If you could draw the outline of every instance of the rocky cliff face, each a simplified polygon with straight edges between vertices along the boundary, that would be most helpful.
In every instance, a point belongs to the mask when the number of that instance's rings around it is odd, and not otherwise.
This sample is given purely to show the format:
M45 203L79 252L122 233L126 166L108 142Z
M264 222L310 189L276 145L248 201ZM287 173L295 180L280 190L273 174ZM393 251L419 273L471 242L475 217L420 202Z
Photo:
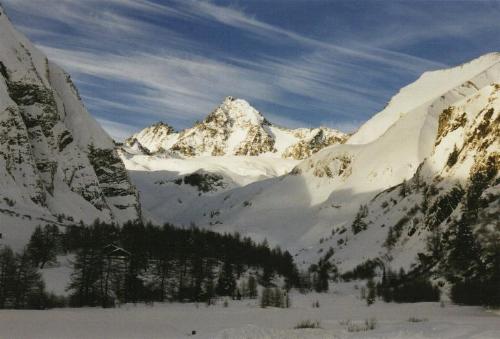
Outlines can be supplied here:
M303 129L292 130L275 126L268 121L246 101L228 96L220 106L207 116L205 120L186 130L175 133L171 127L163 123L159 123L145 129L129 138L125 144L134 152L141 146L151 153L163 153L169 155L185 157L234 155L239 156L258 156L262 155L287 158L298 160L303 159L330 145L343 143L347 136L340 132L329 128Z
M344 134L340 134L335 130L324 128L317 128L315 129L299 129L294 131L293 133L300 141L287 147L282 155L285 158L289 158L298 160L302 160L308 158L322 149L331 145L342 144L347 140L348 136Z
M8 227L21 227L24 220L29 224L56 219L61 223L72 220L90 222L97 218L121 223L125 221L140 218L140 210L137 193L129 180L124 166L114 148L113 142L86 110L68 74L51 62L23 36L14 29L0 7L0 201L0 230L7 239L12 230Z

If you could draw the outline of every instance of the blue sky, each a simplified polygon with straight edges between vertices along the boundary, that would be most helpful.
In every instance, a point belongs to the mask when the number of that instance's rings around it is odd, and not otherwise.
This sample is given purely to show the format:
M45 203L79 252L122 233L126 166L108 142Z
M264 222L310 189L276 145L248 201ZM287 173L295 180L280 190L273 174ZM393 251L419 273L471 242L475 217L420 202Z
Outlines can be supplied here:
M422 72L459 64L486 53L500 50L500 1L381 1L273 0L231 0L209 1L187 0L1 0L13 22L55 61L71 73L89 110L115 138L120 139L160 119L179 129L191 126L194 121L202 119L228 95L244 98L273 122L287 127L326 125L350 132L382 108L401 87L415 80Z

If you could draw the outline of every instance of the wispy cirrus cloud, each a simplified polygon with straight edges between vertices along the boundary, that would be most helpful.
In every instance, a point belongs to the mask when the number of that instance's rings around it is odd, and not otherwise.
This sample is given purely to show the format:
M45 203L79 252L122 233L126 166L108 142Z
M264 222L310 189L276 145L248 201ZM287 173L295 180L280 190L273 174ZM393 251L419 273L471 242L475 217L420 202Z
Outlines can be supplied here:
M482 43L481 35L500 31L500 21L498 17L500 13L500 3L496 1L458 1L452 1L427 3L434 6L434 10L429 10L428 6L415 7L409 2L396 2L388 8L389 15L400 17L406 24L402 25L397 21L392 20L382 27L375 27L376 38L370 40L372 45L382 48L400 48L436 40L453 40L458 39L467 40L472 43L476 40L476 42ZM387 34L396 30L399 34Z
M398 87L416 78L421 72L447 66L447 60L439 55L423 56L422 50L400 47L415 45L430 38L432 32L440 29L456 35L462 34L459 30L453 31L453 23L445 16L441 25L426 18L422 10L401 3L384 9L393 17L404 16L405 11L413 11L406 30L400 21L370 27L360 18L360 28L349 30L319 11L307 15L324 19L318 21L332 36L315 33L298 25L285 26L260 18L267 11L266 6L277 6L287 11L286 3L277 2L259 6L259 2L180 0L3 0L17 25L27 34L54 60L72 73L92 113L115 135L129 134L131 125L139 129L156 120L165 120L178 128L182 128L203 117L226 95L240 96L250 101L273 120L295 126L301 125L336 124L350 129L358 125L383 105ZM333 17L344 8L327 7ZM305 10L314 7L311 3L303 2ZM298 22L304 14L300 12L296 18ZM428 29L418 29L423 22ZM472 25L478 20L469 19ZM124 133L116 132L121 127Z
M196 0L173 0L186 8L188 12L198 16L215 20L222 24L246 31L260 38L282 44L291 41L313 49L327 50L334 54L357 58L369 61L412 70L416 67L442 67L447 65L442 63L422 58L369 45L359 46L355 48L339 45L328 41L324 39L317 39L269 24L260 21L254 17L248 15L243 11L235 8L219 6L211 2Z

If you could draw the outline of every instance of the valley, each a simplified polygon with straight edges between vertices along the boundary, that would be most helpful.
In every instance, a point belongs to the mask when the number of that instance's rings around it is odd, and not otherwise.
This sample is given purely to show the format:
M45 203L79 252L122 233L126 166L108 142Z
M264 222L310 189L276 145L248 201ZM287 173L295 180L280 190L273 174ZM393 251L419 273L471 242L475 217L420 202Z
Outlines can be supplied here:
M39 48L15 28L0 4L0 337L11 338L482 338L500 338L500 105L500 52L486 53L462 64L427 71L393 95L385 107L350 134L324 125L288 128L273 122L277 113L260 110L244 98L227 96L200 120L178 130L161 120L120 140L113 139L83 104L93 99L79 93L69 74L44 54L52 48ZM313 106L302 114L315 115ZM125 103L117 102L111 106L127 108ZM141 1L136 8L153 4ZM186 72L194 77L199 68Z

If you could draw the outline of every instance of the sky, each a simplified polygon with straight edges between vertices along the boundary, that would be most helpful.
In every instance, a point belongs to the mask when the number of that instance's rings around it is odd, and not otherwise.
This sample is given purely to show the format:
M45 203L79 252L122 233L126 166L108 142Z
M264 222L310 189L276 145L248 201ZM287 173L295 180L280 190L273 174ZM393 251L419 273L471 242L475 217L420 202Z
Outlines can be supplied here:
M400 88L416 80L423 72L457 65L489 52L500 51L500 1L462 0L407 1L263 0L0 0L14 24L53 60L71 74L88 109L112 136L120 140L157 121L163 121L178 129L190 127L196 120L201 120L229 95L247 100L273 123L287 127L313 127L321 125L351 132L381 109Z

